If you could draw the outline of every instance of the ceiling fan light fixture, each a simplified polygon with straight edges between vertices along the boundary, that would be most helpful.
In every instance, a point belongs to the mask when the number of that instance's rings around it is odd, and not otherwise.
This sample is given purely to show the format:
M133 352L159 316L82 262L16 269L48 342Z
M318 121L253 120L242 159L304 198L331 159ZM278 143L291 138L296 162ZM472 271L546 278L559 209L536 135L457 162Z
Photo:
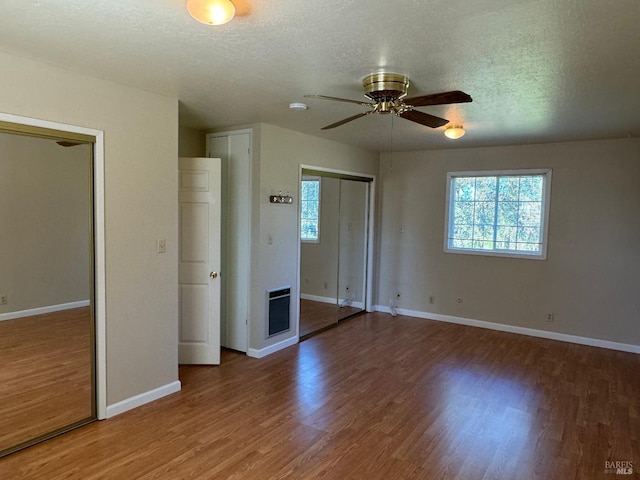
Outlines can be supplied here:
M209 25L222 25L227 23L235 16L235 7L230 0L187 0L187 9L190 15L199 22Z
M465 133L465 131L462 125L452 125L448 127L447 127L445 131L445 136L446 136L451 139L457 139L462 137Z

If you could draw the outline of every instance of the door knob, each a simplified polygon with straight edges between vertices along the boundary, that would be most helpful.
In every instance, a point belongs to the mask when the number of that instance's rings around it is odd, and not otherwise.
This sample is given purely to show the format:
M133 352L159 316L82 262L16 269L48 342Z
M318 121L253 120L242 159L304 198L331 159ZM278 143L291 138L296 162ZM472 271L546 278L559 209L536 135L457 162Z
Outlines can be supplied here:
M210 274L210 278L213 279L214 279L218 277L218 273L216 272L211 272Z

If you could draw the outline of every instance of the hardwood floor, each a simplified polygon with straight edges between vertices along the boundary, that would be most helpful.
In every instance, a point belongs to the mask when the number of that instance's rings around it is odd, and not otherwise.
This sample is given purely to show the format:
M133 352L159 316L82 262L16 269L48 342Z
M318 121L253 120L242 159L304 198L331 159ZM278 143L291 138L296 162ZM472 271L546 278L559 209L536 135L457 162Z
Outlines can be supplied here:
M362 309L349 306L340 307L338 305L302 299L300 301L300 317L299 336L302 337L336 324L340 321L362 311Z
M0 479L231 479L254 480L285 479L403 479L526 480L640 478L640 355L426 320L377 313L364 315L260 360L225 350L221 367L181 366L182 391L106 421L96 422L0 460ZM605 473L605 461L635 461L633 475L618 476Z
M85 307L0 322L0 451L82 420L92 417L91 361L91 329L89 308Z

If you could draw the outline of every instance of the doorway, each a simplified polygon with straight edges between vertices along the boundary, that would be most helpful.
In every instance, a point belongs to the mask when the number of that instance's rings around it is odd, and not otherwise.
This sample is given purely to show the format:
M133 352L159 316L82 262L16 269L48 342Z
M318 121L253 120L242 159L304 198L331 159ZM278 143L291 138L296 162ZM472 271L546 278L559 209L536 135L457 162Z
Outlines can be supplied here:
M300 293L299 337L304 339L363 312L367 309L369 298L371 246L371 217L373 177L306 167L301 169L300 200L300 261L299 265Z
M66 130L53 129L59 124L2 114L0 120L0 215L3 219L3 232L0 236L0 248L7 253L0 261L0 354L2 367L0 387L0 457L105 416L106 396L103 387L104 356L103 315L101 307L104 267L102 251L103 216L100 208L103 198L102 188L96 187L103 178L102 133L76 127Z

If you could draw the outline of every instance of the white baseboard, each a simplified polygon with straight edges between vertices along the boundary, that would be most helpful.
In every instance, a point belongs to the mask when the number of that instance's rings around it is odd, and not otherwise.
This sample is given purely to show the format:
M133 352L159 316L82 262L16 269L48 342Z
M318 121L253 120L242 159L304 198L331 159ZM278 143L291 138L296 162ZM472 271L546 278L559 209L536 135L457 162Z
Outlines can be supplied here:
M364 304L361 302L350 301L350 302L343 306L348 306L361 309L364 309ZM339 304L342 309L343 303L345 303L346 299L339 299Z
M106 418L110 418L159 399L166 396L177 392L181 390L181 381L176 381L171 383L143 393L134 396L111 405L107 406L106 411Z
M337 299L334 297L326 297L309 294L300 293L300 299L332 304L337 304Z
M266 347L262 349L255 349L249 348L247 355L254 358L261 358L280 350L296 344L299 342L299 337L295 336L284 340L273 345Z
M84 301L79 301L55 305L47 306L24 310L0 314L0 321L10 320L20 318L55 312L60 311L77 308L89 306L91 301L87 300L82 300Z
M334 297L325 297L308 294L300 293L300 299L313 301L330 304L336 305L340 305L346 300L342 298L338 299ZM352 301L350 304L352 307L364 309L364 305L363 302L358 302Z
M452 323L501 331L543 338L578 344L597 347L626 352L640 354L640 346L593 338L535 329L465 318L446 315L415 311L404 309L396 308L396 312L401 315ZM373 310L381 312L391 313L390 307L379 305L375 305Z

